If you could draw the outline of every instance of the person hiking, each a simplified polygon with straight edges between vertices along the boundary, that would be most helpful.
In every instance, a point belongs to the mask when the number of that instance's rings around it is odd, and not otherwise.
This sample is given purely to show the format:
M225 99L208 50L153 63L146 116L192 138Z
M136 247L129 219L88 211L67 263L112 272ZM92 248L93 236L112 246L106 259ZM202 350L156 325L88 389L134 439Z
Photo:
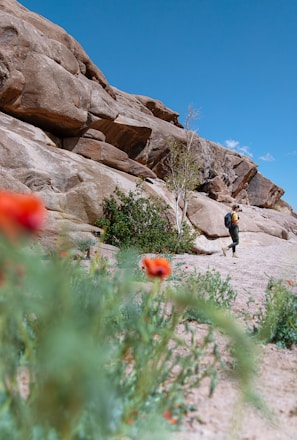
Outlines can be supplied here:
M231 237L232 241L232 243L227 246L222 248L223 254L225 257L226 255L228 250L232 248L233 253L232 254L233 257L238 258L238 256L236 253L236 247L239 243L239 217L238 213L240 209L239 205L233 205L231 215L232 223L229 229L229 233Z

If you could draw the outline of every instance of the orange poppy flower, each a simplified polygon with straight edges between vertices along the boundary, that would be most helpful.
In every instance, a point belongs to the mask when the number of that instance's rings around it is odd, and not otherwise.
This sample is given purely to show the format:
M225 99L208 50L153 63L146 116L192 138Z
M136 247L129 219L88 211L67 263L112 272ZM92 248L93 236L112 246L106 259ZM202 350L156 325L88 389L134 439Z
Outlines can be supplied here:
M144 268L145 266L147 276L151 278L156 277L163 279L167 277L171 274L171 270L169 261L164 258L160 257L159 257L152 259L146 256L143 260Z
M25 232L34 233L41 229L46 217L46 210L43 204L39 198L33 194L20 194L7 191L0 191L0 228L9 239L13 240L22 233Z
M168 410L168 409L164 411L163 416L169 423L173 424L177 424L178 422L177 418L173 417L171 410Z

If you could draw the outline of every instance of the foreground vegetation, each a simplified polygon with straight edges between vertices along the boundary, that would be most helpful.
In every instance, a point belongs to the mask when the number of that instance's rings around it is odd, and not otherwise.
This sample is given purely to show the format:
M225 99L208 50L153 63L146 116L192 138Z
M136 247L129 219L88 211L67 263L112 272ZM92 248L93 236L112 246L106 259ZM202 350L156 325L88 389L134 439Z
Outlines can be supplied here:
M163 256L142 258L135 252L125 249L120 252L117 264L111 266L98 254L90 262L89 270L83 268L80 261L61 251L45 256L30 240L28 233L34 234L44 214L42 207L26 203L15 210L16 205L2 204L0 192L0 227L3 231L0 246L0 438L43 440L103 440L151 438L166 439L171 431L179 428L184 416L194 408L187 407L184 398L186 391L199 385L205 378L209 382L209 395L214 392L220 371L225 368L217 339L218 332L227 338L232 369L243 395L249 402L256 403L252 380L254 373L254 342L231 315L231 306L236 296L229 284L229 279L223 280L217 272L186 276L181 269L172 270L170 259ZM259 319L259 328L268 329L268 308ZM196 321L203 322L203 332L197 334ZM273 307L273 316L284 310L284 301L281 308Z
M0 288L1 316L0 338L1 342L1 397L0 430L1 438L20 439L95 439L122 438L125 434L132 438L142 438L146 432L154 433L154 438L163 438L164 433L178 426L187 411L183 397L186 388L195 387L206 377L210 378L210 393L214 390L221 361L220 355L214 336L214 328L227 333L233 346L236 369L243 392L248 395L252 370L252 344L233 319L220 309L209 305L202 297L188 294L186 283L177 289L161 282L171 272L170 265L166 273L162 272L166 259L150 260L153 265L162 263L156 274L147 268L151 281L140 283L138 279L147 277L135 263L135 258L128 253L118 268L103 269L100 263L93 265L89 273L69 258L56 255L42 262L39 252L31 249L1 245L9 266L2 275L2 283ZM184 319L189 306L200 311L211 323L203 337L198 340L188 320ZM183 325L183 332L177 332L179 325Z

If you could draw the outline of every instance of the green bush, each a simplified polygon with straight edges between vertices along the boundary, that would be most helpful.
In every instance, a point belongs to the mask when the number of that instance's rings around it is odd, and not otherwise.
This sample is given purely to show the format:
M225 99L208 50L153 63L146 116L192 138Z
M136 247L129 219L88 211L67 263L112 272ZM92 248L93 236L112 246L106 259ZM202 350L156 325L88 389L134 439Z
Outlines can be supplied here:
M192 251L194 240L196 236L191 230L189 226L185 224L182 236L179 238L176 230L174 229L166 215L169 207L158 197L144 195L141 184L138 184L135 192L130 191L127 196L116 187L113 195L103 200L103 210L104 216L97 221L96 225L105 230L104 241L109 244L124 248L136 247L140 252L160 252L164 253L169 252L183 253Z
M264 310L261 310L257 317L258 319L258 327L254 330L259 339L265 342L271 342L276 344L281 347L289 347L297 344L297 295L290 291L282 280L275 280L271 278L268 283L265 294L265 299Z
M151 438L159 439L179 424L187 410L183 397L187 389L198 386L205 377L209 379L212 393L221 359L210 327L206 336L197 342L194 329L182 319L188 307L199 310L213 323L213 328L223 331L229 337L236 366L235 371L243 391L249 392L252 373L252 346L250 340L232 318L208 305L192 292L160 284L158 279L139 285L133 278L135 260L127 254L120 271L114 266L110 272L98 270L92 264L89 272L70 259L52 255L44 260L38 250L1 245L0 258L0 437L12 440L113 440L128 437L132 439L146 438L148 431Z
M208 270L205 274L199 273L191 274L184 280L182 284L189 293L189 295L198 296L202 300L217 309L221 308L226 310L230 310L232 302L235 301L237 294L230 284L231 276L227 276L225 280L223 280L220 273L214 269L212 270ZM206 322L208 318L203 316L203 311L188 307L185 315L188 320L195 320L201 322Z

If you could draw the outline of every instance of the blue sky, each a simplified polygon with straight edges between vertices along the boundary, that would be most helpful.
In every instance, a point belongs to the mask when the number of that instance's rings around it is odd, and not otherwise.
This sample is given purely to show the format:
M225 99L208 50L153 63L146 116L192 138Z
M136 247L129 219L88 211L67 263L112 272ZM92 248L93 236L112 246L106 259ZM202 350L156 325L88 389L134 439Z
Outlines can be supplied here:
M77 40L106 77L110 84L128 93L145 95L160 100L168 107L180 114L179 121L184 123L190 105L200 113L192 127L200 136L249 156L259 165L258 171L285 190L284 198L297 212L297 133L296 113L297 105L297 0L104 0L20 0L22 5L61 26Z

